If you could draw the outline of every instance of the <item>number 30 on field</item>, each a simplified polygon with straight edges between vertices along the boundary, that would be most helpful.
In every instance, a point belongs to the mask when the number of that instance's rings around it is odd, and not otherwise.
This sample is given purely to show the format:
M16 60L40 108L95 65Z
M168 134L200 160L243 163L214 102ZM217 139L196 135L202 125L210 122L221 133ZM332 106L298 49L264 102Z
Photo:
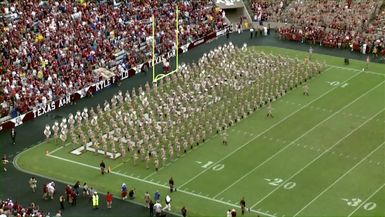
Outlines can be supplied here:
M347 205L349 206L356 207L360 205L363 201L359 198L352 198L350 199L342 198L342 200L346 201ZM365 210L370 211L376 208L376 203L372 202L367 202L363 204L364 211Z

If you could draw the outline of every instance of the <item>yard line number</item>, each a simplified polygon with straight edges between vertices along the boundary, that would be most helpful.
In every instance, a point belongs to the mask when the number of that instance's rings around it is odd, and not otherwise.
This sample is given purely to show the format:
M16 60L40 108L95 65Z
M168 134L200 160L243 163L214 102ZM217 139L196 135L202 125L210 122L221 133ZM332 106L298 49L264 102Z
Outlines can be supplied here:
M265 178L266 181L268 181L268 184L274 186L279 186L282 182L283 184L284 180L280 178L276 178L272 179ZM296 183L294 182L288 182L286 183L282 186L284 189L289 190L293 189L296 185Z
M215 165L214 165L211 169L215 171L219 171L223 169L224 169L225 165L223 164L217 164ZM202 165L201 167L205 169L209 168L214 162L210 161L208 161L208 162ZM199 161L195 161L199 164L201 164L203 163Z
M342 198L342 200L344 200L348 206L356 207L362 204L362 199L358 198L349 198L351 199ZM374 210L376 208L377 204L373 202L367 202L362 206L364 210L369 211Z
M347 87L349 84L350 83L342 83L338 81L329 81L326 83L329 83L329 85L334 86L339 86L343 88Z

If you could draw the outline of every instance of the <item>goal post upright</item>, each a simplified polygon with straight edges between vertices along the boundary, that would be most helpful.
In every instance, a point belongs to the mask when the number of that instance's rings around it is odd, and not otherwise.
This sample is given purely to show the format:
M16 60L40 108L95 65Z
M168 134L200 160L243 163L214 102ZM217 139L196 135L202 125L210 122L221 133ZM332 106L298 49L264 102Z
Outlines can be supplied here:
M153 82L155 82L165 77L174 73L178 70L179 66L179 12L180 12L177 4L176 6L176 9L175 13L176 17L176 30L175 49L175 58L176 64L175 62L176 69L166 74L162 74L156 75L155 64L156 57L155 56L155 48L156 44L155 40L156 24L155 16L153 14L152 17L152 72L153 76L152 77Z
M179 70L178 69L179 61L178 62L179 54L178 56L179 52L179 12L178 3L176 6L176 49L175 47L176 51L176 67L175 71Z
M152 65L153 83L155 79L155 32L156 24L155 17L156 16L152 15Z

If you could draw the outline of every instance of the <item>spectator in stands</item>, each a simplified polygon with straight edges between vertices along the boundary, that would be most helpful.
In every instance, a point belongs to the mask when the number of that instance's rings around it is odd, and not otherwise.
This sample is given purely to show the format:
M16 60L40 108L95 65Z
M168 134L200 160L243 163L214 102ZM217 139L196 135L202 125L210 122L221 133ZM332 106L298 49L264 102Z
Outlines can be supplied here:
M292 25L280 28L279 33L283 39L312 43L313 44L318 43L321 45L334 48L344 48L351 47L351 49L364 53L372 52L375 46L375 53L377 53L379 48L383 47L383 43L381 43L381 39L377 40L366 32L373 32L376 25L369 25L369 20L378 13L378 10L383 2L374 0L362 1L334 1L307 1L303 2L293 1L288 7L282 15L282 18L289 21ZM381 20L380 17L375 20Z
M11 114L15 116L39 107L43 107L52 101L91 85L103 78L93 72L95 68L102 67L110 69L115 73L119 73L115 66L124 63L130 68L151 59L151 24L150 17L154 14L157 20L156 27L157 32L155 40L157 41L156 53L157 57L173 49L175 38L175 5L178 4L180 12L180 25L179 44L185 44L198 39L212 32L223 28L224 24L221 11L214 7L213 2L183 1L168 0L164 1L155 0L134 0L122 2L119 7L106 3L96 3L91 1L84 4L77 1L62 2L15 1L5 4L4 8L5 17L1 18L0 27L2 33L0 37L0 73L1 117ZM121 53L124 58L117 59L116 53Z
M0 217L1 215L8 216L39 216L43 217L46 216L45 212L41 211L39 207L39 206L34 203L31 203L30 206L25 207L20 204L16 201L14 203L11 199L8 199L4 200L0 200Z

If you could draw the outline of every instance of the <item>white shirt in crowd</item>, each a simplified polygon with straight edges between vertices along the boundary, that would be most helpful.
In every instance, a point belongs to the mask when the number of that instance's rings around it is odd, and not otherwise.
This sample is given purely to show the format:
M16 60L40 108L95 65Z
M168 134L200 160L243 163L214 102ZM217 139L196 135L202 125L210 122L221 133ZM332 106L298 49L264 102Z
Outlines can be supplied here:
M162 209L162 205L158 202L157 201L154 205L155 214L156 213L161 213Z

